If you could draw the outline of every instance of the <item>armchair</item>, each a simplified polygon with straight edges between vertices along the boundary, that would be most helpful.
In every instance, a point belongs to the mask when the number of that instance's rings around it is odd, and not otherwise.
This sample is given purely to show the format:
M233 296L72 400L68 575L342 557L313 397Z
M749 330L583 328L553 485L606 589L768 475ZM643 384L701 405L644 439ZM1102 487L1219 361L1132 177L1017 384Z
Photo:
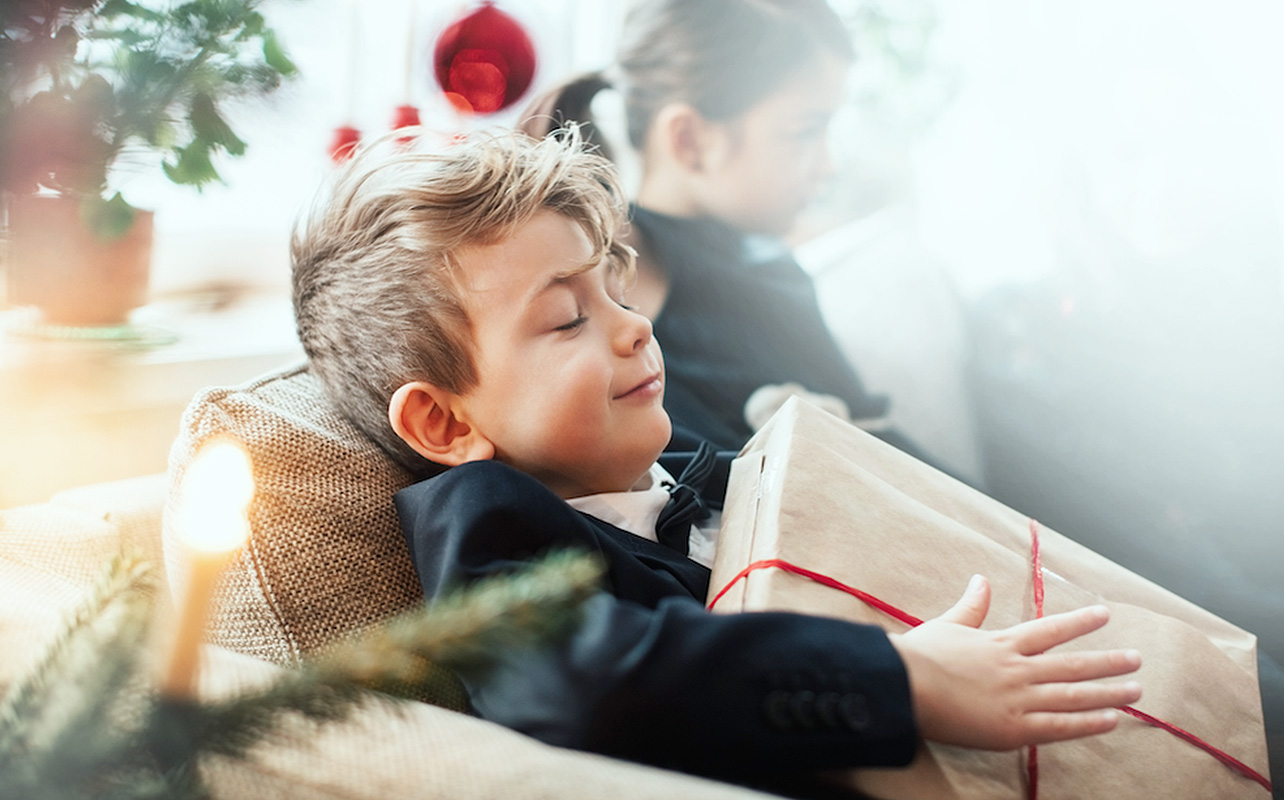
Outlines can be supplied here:
M260 492L251 510L253 539L223 579L202 658L201 694L213 697L261 680L420 601L419 589L395 520L390 495L411 480L328 407L307 370L297 366L231 388L209 389L195 397L170 454L170 472L62 491L47 502L0 511L0 653L0 692L30 666L113 554L128 545L167 567L166 580L176 589L183 579L175 556L166 550L164 514L170 491L201 439L217 430L234 433L251 448ZM346 721L319 727L295 722L292 738L260 743L245 760L210 758L201 765L214 798L382 800L389 797L464 800L488 798L701 798L739 800L769 797L751 790L599 756L551 747L488 722L438 705L411 702L396 709L372 702ZM434 703L463 706L463 695L434 698Z

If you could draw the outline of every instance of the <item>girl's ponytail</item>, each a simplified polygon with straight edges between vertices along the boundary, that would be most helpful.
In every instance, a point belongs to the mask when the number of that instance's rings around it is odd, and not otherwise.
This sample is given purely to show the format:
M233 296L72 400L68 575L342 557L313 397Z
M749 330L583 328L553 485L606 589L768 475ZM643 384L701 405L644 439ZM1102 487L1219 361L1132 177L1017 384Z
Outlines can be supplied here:
M613 155L605 138L599 131L594 121L591 109L592 101L602 89L611 88L612 84L600 70L580 75L549 90L536 97L524 110L519 123L520 130L538 138L542 138L561 129L569 122L579 123L581 136L584 141L597 147L600 154L613 161Z

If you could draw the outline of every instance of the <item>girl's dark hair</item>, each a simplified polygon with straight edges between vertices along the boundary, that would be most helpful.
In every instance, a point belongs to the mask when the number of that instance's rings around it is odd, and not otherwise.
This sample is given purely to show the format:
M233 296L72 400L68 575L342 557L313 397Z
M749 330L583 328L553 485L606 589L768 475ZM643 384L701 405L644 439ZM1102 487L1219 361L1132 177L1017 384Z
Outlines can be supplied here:
M737 117L784 82L793 71L824 50L849 60L854 56L848 29L825 0L642 0L633 4L626 18L612 76L599 72L578 76L541 95L527 109L521 129L542 137L572 121L581 122L586 139L605 150L606 144L594 126L589 106L599 90L615 85L623 94L629 143L641 150L651 123L661 108L673 102L687 102L708 120L727 121Z

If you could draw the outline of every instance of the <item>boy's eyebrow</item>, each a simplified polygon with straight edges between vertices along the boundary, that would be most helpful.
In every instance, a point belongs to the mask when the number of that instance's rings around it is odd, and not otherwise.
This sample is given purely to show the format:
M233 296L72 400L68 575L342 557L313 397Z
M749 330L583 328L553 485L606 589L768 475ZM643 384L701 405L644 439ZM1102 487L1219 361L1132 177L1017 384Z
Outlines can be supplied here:
M554 274L530 295L532 300L552 289L564 285L577 276L592 270L601 263L601 259L595 259Z

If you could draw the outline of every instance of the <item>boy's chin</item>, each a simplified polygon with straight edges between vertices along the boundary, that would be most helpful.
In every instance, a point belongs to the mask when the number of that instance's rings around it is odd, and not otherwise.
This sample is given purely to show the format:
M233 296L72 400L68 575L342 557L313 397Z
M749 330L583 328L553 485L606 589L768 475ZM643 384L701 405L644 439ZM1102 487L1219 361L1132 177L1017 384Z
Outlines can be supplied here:
M671 420L666 411L663 416L663 425L657 425L656 437L654 443L656 448L646 468L649 469L651 464L658 460L660 455L669 444L673 433L673 428Z
M644 476L658 460L668 443L671 436L671 426L665 425L662 436L657 434L651 447L644 449L640 448L635 458L630 459L630 468L629 473L635 476L634 484Z

